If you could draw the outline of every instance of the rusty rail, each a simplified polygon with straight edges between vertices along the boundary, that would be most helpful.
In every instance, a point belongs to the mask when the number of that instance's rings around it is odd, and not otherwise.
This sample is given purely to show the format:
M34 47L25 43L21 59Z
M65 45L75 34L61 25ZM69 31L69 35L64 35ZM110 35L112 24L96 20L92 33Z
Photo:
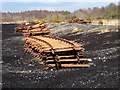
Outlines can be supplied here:
M52 54L52 58L53 57L56 68L58 67L58 61L56 59L55 50L54 52L53 46L49 43L41 39L35 38L36 37L31 37L29 38L35 39L42 42L46 43L51 49L50 49Z
M30 53L35 56L40 57L46 66L51 67L57 67L55 68L62 67L90 67L91 59L87 58L84 58L86 57L82 54L79 54L79 52L83 52L85 50L82 45L77 44L79 43L72 42L68 40L56 37L51 36L48 32L50 32L51 31L47 29L45 24L44 23L40 24L36 23L38 24L30 25L23 25L23 28L21 25L15 28L19 31L26 35L24 38L25 38L25 51Z
M56 38L49 36L30 36L29 38L34 40L34 42L38 43L42 42L46 44L48 46L49 46L50 49L47 50L48 51L52 53L51 56L51 57L46 55L45 57L49 57L45 59L44 57L44 60L41 60L45 62L45 66L46 65L49 67L53 67L55 66L56 68L64 66L62 67L68 67L66 66L71 67L69 65L76 63L77 68L78 66L81 67L79 66L83 67L84 65L80 63L84 61L85 63L88 59L87 58L83 58L83 55L78 55L78 54L75 48L76 47L74 43L70 42L64 39L65 40L57 38ZM58 45L57 49L53 44L52 46L49 40L48 39L50 39L50 40L53 39L55 41L60 43L60 41L61 43L62 41L61 46L63 42L66 43L66 45L69 50L66 52L70 53L71 53L71 54L67 56L67 55L65 56L61 55L63 56L59 56L57 53L59 52L64 53L62 52L66 51L61 49L65 49L67 48L63 48L59 47L61 45ZM89 66L87 67L91 66L89 64L85 64L85 66ZM56 52L56 50L59 48L61 50L59 51ZM43 52L46 53L49 53L47 52L46 51L45 49L45 52L43 48ZM81 52L82 50L80 49L77 51ZM70 51L74 52L74 56L71 52ZM39 45L42 47L42 46L40 43ZM44 40L46 39L47 37L47 40L49 41ZM67 66L64 65L68 64ZM76 66L74 65L73 65L74 67ZM33 42L32 40L31 42ZM72 48L71 46L72 44ZM34 45L33 47L35 47ZM81 48L80 46L79 48ZM54 64L56 65L53 65Z

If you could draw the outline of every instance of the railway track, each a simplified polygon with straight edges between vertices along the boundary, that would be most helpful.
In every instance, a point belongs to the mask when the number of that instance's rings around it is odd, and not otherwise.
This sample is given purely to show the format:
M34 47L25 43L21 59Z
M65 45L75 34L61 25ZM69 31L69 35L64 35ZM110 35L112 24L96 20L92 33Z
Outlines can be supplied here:
M92 62L92 60L88 58L84 58L86 57L81 53L83 53L85 49L84 50L83 46L77 43L69 41L65 39L54 37L43 31L42 33L42 29L45 29L45 27L41 29L40 27L36 27L40 25L36 25L34 26L33 24L33 27L40 28L40 32L39 30L40 35L34 35L34 29L36 33L37 29L30 27L33 28L29 30L24 27L23 30L22 29L21 26L18 30L22 30L22 32L23 33L27 33L31 30L32 35L28 34L30 35L24 37L25 43L25 51L30 53L38 58L39 58L40 63L42 61L45 66L50 67L62 68L67 67L90 67ZM45 35L42 34L46 33L45 34Z
M67 40L62 39L50 36L32 36L30 37L25 37L25 42L27 47L26 48L26 52L32 53L37 57L41 58L41 61L44 61L44 65L48 66L49 67L57 67L55 68L60 67L90 67L91 59L85 58L83 54L79 54L84 51L84 48L80 45L76 43L73 43Z

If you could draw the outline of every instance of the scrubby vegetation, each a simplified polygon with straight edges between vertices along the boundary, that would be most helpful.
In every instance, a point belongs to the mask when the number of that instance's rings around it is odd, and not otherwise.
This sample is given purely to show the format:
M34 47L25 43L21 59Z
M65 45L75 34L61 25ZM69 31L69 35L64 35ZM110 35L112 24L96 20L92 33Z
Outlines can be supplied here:
M2 12L2 21L5 22L14 22L18 21L16 22L23 21L37 20L41 20L39 21L42 22L44 21L43 18L47 21L57 22L58 23L62 21L68 20L72 18L81 18L90 20L90 21L94 19L113 19L120 18L120 16L118 10L118 9L120 6L113 3L110 4L105 7L98 8L98 7L91 8L85 9L80 9L73 12L65 11L53 11L41 10L37 10L27 11L14 13L8 12L6 13Z
M57 23L59 23L63 21L59 19L55 19L51 21Z
M39 19L41 20L37 20L37 22L42 23L47 22L43 19Z

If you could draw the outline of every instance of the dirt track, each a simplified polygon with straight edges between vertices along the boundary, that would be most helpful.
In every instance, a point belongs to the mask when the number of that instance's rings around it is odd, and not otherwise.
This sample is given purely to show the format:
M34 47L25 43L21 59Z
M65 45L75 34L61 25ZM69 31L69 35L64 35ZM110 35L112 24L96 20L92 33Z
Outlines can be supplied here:
M81 44L82 43L86 49L86 50L85 54L93 60L94 64L92 67L88 68L72 68L57 70L59 71L53 70L46 70L46 69L43 65L39 65L35 60L37 59L27 53L24 53L23 44L24 46L24 41L22 40L23 36L20 35L22 34L14 34L14 25L3 25L3 37L2 50L3 54L2 58L3 62L3 78L2 76L3 83L3 87L22 88L118 88L119 84L118 83L119 76L118 75L118 64L120 64L118 61L120 47L118 45L120 41L119 40L119 33L120 35L119 28L116 26L107 26L107 30L103 30L105 26L94 26L76 25L76 24L72 26L71 24L51 24L50 27L51 30L53 35L64 38L66 39L75 41ZM77 30L70 29L74 26L78 28ZM85 30L84 32L82 31Z

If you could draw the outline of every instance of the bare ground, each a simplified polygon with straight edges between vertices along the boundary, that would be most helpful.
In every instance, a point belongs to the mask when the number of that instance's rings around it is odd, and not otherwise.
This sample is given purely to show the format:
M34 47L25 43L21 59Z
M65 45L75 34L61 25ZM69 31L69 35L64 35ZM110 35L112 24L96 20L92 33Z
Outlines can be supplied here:
M119 86L119 72L118 70L120 62L119 61L119 52L120 48L118 45L120 44L119 35L120 34L118 26L113 26L109 25L109 26L90 25L86 26L87 25L69 24L50 24L50 26L49 27L53 35L70 40L76 41L77 42L81 44L82 43L86 49L85 55L93 60L94 64L94 65L89 68L69 68L57 70L47 70L44 66L39 64L35 61L36 59L35 57L29 54L24 52L24 45L23 36L20 34L15 34L14 31L14 24L5 25L5 23L2 28L2 40L3 38L2 45L2 57L3 63L2 70L2 80L3 88L55 88L118 88Z

